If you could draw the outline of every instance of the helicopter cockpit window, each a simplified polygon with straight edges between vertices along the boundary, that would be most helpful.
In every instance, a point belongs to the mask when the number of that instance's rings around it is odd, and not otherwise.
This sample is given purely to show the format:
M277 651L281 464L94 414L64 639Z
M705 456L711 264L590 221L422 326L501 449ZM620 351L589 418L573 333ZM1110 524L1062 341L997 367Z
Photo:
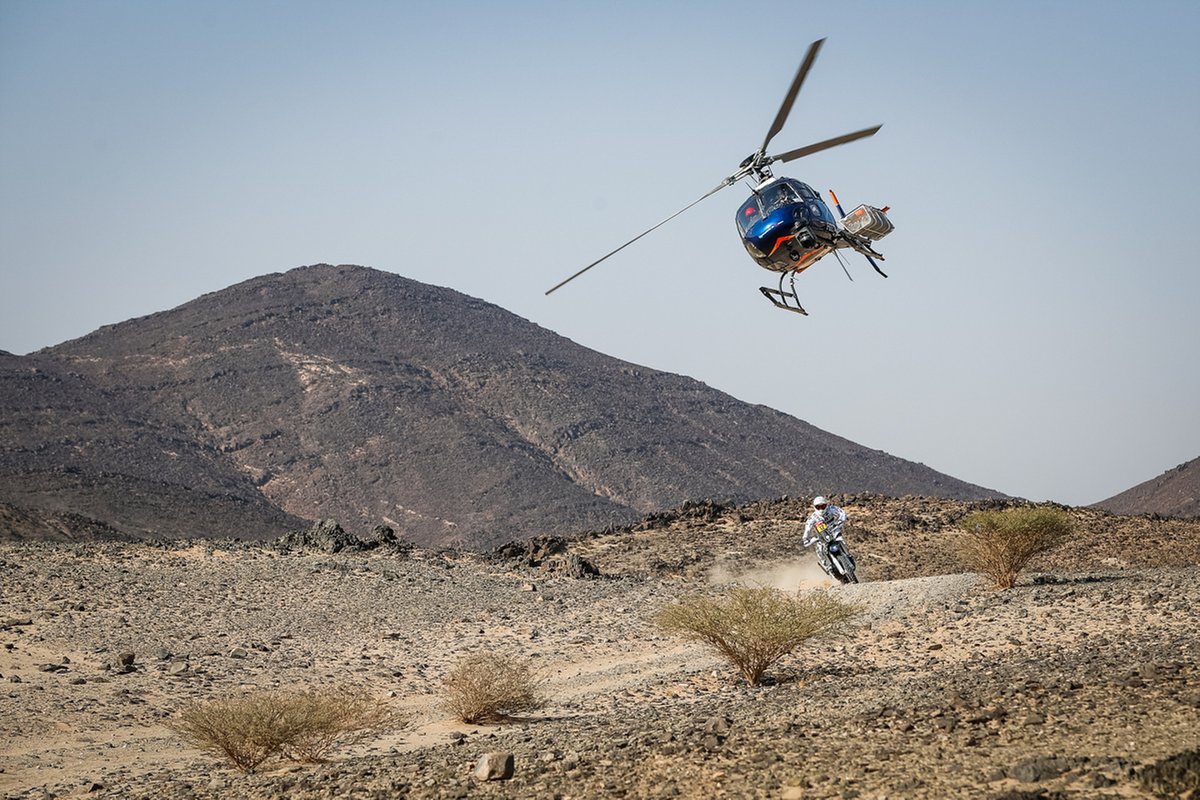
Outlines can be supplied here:
M801 202L800 198L794 187L786 183L780 183L763 191L762 196L767 213L785 205L795 204Z
M763 219L762 205L761 200L758 196L754 196L745 202L739 210L737 216L737 221L739 229L743 234L747 234L754 224Z

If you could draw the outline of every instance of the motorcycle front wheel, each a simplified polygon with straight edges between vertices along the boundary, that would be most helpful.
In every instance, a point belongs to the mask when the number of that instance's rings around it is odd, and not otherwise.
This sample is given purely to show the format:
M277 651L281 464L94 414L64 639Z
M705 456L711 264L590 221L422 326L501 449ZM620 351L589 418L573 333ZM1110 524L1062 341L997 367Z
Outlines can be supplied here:
M841 570L844 579L843 583L858 583L854 566L846 553L839 553L837 557L839 566Z

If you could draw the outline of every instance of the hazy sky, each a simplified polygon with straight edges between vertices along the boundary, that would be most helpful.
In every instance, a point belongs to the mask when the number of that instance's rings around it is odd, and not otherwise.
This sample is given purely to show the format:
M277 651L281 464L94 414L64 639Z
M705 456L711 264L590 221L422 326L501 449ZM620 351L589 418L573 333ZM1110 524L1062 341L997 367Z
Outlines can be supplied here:
M693 377L745 401L766 404L850 439L1009 494L1074 504L1093 503L1200 455L1200 136L1200 4L1194 0L1117 2L646 2L227 2L0 0L0 349L24 354L133 317L167 309L254 276L319 262L362 264L475 295L610 356ZM713 188L759 145L811 40L829 37L786 126L772 143L777 152L883 122L879 135L775 169L837 194L845 205L889 205L897 230L881 243L886 281L854 257L851 284L831 256L796 281L809 318L774 310L757 291L777 279L747 258L734 231L733 213L748 193L740 184L719 193L548 298L544 289Z

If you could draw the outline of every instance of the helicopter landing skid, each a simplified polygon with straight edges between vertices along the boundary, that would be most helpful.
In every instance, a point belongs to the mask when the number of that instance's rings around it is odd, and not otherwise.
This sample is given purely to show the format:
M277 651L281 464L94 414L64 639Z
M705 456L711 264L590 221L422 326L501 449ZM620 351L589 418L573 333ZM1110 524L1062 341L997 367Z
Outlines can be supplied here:
M807 312L801 305L794 289L795 272L781 274L778 289L771 289L767 287L760 287L760 291L775 307L808 316ZM783 284L785 275L790 275L791 280L788 291L784 291Z

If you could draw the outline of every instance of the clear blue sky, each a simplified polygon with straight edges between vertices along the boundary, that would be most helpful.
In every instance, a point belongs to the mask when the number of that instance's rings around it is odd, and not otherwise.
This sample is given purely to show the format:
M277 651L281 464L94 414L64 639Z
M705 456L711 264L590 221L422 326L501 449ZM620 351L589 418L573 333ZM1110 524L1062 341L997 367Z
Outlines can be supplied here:
M842 436L1007 493L1074 504L1096 502L1200 454L1200 156L1200 4L1193 0L1125 2L521 2L228 2L0 0L0 349L24 354L133 317L164 310L253 276L318 262L363 264L482 297L593 349L649 367L692 376L745 401L766 404ZM732 223L745 188L728 188L547 299L544 289L712 188L761 142L807 45L821 36L829 38L786 127L772 142L777 152L882 122L878 136L777 168L855 204L889 205L898 230L882 242L887 281L854 259L851 284L831 257L797 280L809 318L772 310L756 289L775 280L744 255Z

